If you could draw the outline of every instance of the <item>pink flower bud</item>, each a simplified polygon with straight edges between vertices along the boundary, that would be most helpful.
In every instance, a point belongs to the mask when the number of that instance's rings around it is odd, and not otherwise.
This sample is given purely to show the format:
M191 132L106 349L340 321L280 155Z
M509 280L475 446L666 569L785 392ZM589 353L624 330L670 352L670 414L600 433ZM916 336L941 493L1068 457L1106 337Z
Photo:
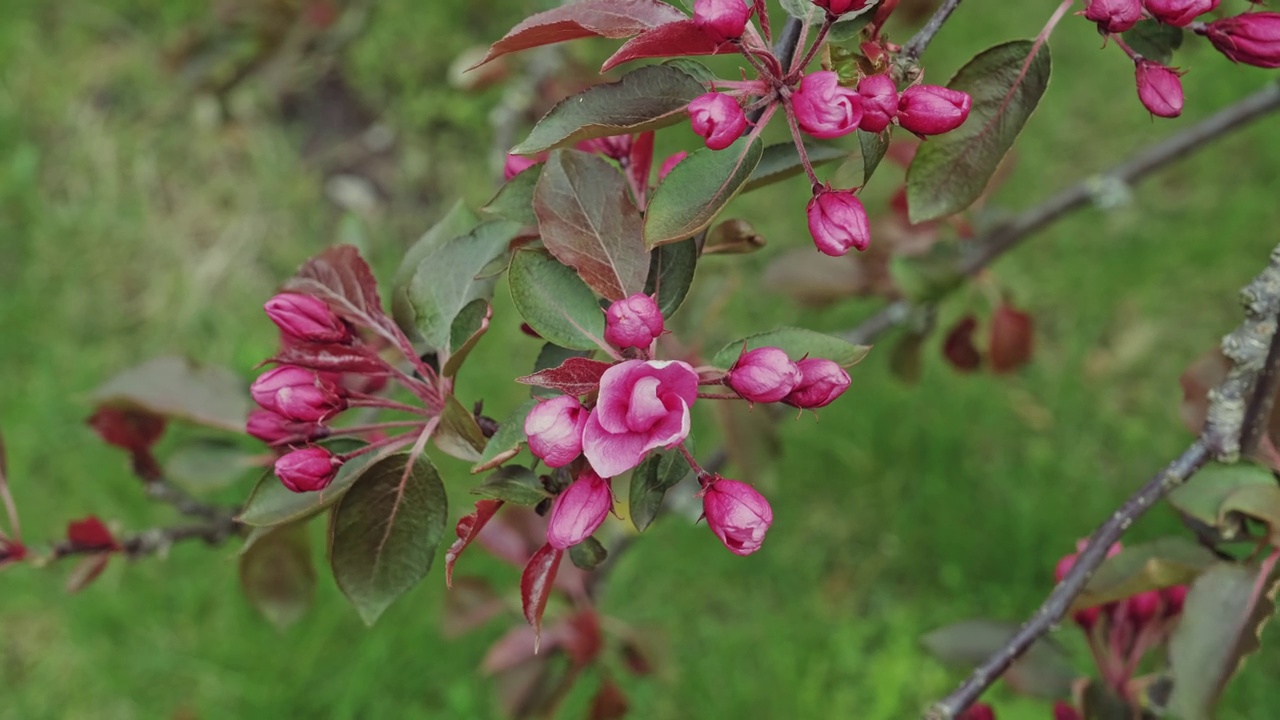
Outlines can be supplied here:
M958 720L996 720L996 716L993 709L990 705L983 703L977 703L964 712L959 715Z
M306 422L320 422L346 408L346 402L339 394L339 390L335 383L313 371L295 366L285 365L262 374L251 386L251 393L255 401L262 407L294 420Z
M1164 614L1166 618L1171 618L1180 615L1183 609L1188 591L1188 587L1185 585L1166 588L1161 592L1165 610Z
M886 72L862 78L857 87L857 92L862 99L863 116L858 127L866 132L879 133L885 130L897 115L899 98L895 84Z
M1138 0L1089 0L1084 14L1085 18L1098 24L1100 30L1109 33L1122 33L1132 28L1142 18L1142 3Z
M1064 701L1058 700L1053 707L1053 720L1084 720L1079 712L1071 705Z
M1078 554L1073 553L1062 557L1055 568L1055 583L1060 583L1069 572L1077 560Z
M544 161L545 157L540 156L536 157L531 157L512 154L507 154L505 160L503 170L504 179L509 180L525 170Z
M1144 5L1153 18L1163 23L1179 27L1184 27L1188 25L1201 15L1216 9L1219 4L1220 0L1143 0Z
M551 509L547 530L547 541L553 547L562 550L580 543L596 531L611 511L613 499L609 482L590 470L586 470L556 498Z
M1162 594L1157 590L1149 590L1130 597L1125 600L1126 609L1125 613L1132 624L1136 626L1142 626L1152 621L1160 615L1163 604Z
M741 38L753 8L743 0L695 0L693 18L694 25L709 37L718 43Z
M920 135L935 135L949 132L961 126L968 117L972 103L971 97L966 93L939 86L919 85L905 89L901 94L898 111L898 122L903 128Z
M1184 101L1182 87L1178 72L1157 63L1141 59L1136 65L1135 73L1138 96L1143 105L1155 116L1170 118L1180 116Z
M838 16L851 11L863 9L867 4L869 0L811 0L813 5L826 10L832 15Z
M725 94L712 92L705 94L691 101L688 106L692 127L696 134L704 138L706 146L713 150L722 150L733 144L743 133L747 125L745 114L737 101Z
M317 343L345 343L352 339L351 332L345 323L322 301L311 296L295 293L281 293L271 298L264 306L267 315L283 332L292 337L303 341Z
M567 465L581 454L583 432L588 414L575 396L559 396L539 403L530 412L523 423L531 453L542 459L549 467L556 468Z
M760 548L773 519L772 509L766 499L751 486L741 482L716 477L703 491L703 512L710 528L728 549L735 554L744 556L752 553Z
M1221 19L1208 24L1203 31L1214 47L1233 61L1259 67L1270 68L1280 67L1280 12L1256 12Z
M606 312L606 326L604 336L606 341L620 348L635 347L644 349L649 347L655 339L664 332L664 321L660 309L651 297L642 293L638 293L629 297L613 302Z
M246 430L249 435L269 444L278 444L288 441L302 441L318 439L328 435L328 430L318 423L310 422L297 422L270 410L253 410L246 421Z
M775 347L762 347L742 353L726 377L726 383L741 396L749 401L769 403L781 400L789 394L802 380L801 372L795 363L791 361L784 351Z
M849 375L842 367L833 361L821 358L805 358L796 363L802 375L801 382L783 399L784 403L803 409L814 409L826 406L843 394L851 382Z
M815 137L829 139L849 134L858 128L863 116L863 99L858 93L851 89L840 86L837 74L831 71L819 71L804 76L797 90L792 93L790 100L799 127L805 132Z
M819 251L830 256L843 256L851 247L863 252L869 245L870 233L866 211L859 199L851 191L824 189L814 195L807 207L808 224L811 235Z
M292 451L278 458L274 467L275 474L288 489L294 492L310 492L322 490L329 485L344 462L323 447L311 446Z
M1073 621L1087 633L1091 632L1101 616L1102 611L1102 607L1094 607L1079 611L1073 615Z
M688 157L688 153L684 151L679 151L666 158L660 167L659 172L659 179L661 180L666 178L678 164Z

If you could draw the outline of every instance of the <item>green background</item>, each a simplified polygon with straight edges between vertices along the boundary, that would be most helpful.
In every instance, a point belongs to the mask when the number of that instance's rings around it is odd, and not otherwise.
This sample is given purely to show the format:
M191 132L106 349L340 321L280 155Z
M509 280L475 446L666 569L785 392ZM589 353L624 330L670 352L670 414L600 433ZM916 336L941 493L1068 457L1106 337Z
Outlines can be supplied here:
M1190 438L1177 419L1179 373L1238 321L1235 292L1257 272L1277 238L1280 143L1270 118L1160 172L1119 209L1077 212L998 263L998 283L962 292L943 307L943 320L987 307L990 288L1004 286L1037 319L1036 357L1012 377L957 376L928 345L921 382L909 387L891 377L886 342L855 370L852 391L818 417L782 422L782 457L760 480L777 513L765 549L747 559L730 555L704 527L673 517L658 522L616 569L601 609L651 636L661 662L654 677L622 680L639 718L908 718L961 677L927 657L918 644L923 632L966 617L1025 618L1050 588L1055 561ZM386 279L406 246L457 199L482 204L493 191L489 111L503 91L462 92L446 84L457 54L493 39L531 10L530 3L381 1L336 65L353 90L397 135L397 149L383 160L392 197L369 212L344 214L325 198L328 158L307 152L319 111L282 120L270 99L269 68L232 93L223 110L190 80L201 60L174 60L185 37L212 37L206 70L253 45L197 0L16 0L0 18L0 420L27 541L56 540L68 519L95 514L128 531L176 521L169 510L145 501L121 454L101 444L84 424L93 388L120 370L159 354L184 353L250 375L276 341L260 305L298 263L333 242L355 240ZM0 572L0 718L495 718L492 683L474 670L503 621L454 641L442 638L440 568L368 630L324 575L310 616L281 635L259 617L237 590L236 549L186 544L161 559L114 563L94 586L75 596L63 592L67 566ZM1152 120L1136 101L1130 62L1081 19L1068 16L1053 36L1055 79L1016 149L1016 166L988 209L1017 211L1262 86L1275 74L1231 64L1195 37L1181 53L1188 108L1178 121ZM759 271L786 249L805 246L802 181L756 193L730 211L755 223L770 245L756 256L707 259L699 280L729 307L709 332L708 346L786 321L832 331L850 327L875 307L871 301L809 311L758 287ZM926 57L929 81L942 83L966 58L997 42L1036 35L1053 5L970 0L946 26ZM538 343L520 334L504 289L499 289L495 325L463 373L460 393L501 417L526 395L510 378L529 369ZM1280 656L1270 644L1230 690L1223 719L1268 718L1280 702ZM1001 719L1048 718L1048 706L996 690ZM465 567L514 589L517 572L475 552ZM901 178L887 165L866 191L867 206L878 213ZM1136 540L1179 531L1172 513L1160 508L1131 531ZM469 503L461 463L443 462L456 514ZM571 50L589 68L607 56L611 43L580 43ZM1087 654L1073 627L1058 633L1087 672ZM668 131L662 149L695 148L690 132ZM581 717L591 683L572 695L563 717ZM699 446L716 444L705 409ZM243 498L251 478L216 497Z

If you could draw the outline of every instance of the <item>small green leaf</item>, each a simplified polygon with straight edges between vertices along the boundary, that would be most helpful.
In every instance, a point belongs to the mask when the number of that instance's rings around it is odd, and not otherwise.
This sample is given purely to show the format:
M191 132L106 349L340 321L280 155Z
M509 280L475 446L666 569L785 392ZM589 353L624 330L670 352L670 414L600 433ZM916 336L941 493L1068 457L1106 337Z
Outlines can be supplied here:
M891 139L891 129L886 129L880 133L874 133L858 130L857 135L859 141L863 166L863 185L869 182L872 176L887 152Z
M1001 649L1019 629L1018 624L986 619L973 619L944 627L926 634L921 640L927 650L943 662L968 668L976 666ZM1069 694L1076 674L1068 657L1061 647L1050 638L1043 638L1037 642L1004 673L1003 678L1018 692L1042 698L1059 698Z
M1119 553L1105 560L1095 573L1082 593L1076 598L1070 609L1074 612L1120 600L1142 592L1189 583L1214 562L1216 556L1212 552L1183 537L1176 536L1126 547Z
M520 223L525 226L538 224L532 206L534 190L542 170L542 163L525 169L505 183L488 203L479 211L490 216Z
M92 399L96 405L106 405L114 408L142 410L153 414L209 427L241 433L250 408L246 382L236 374L221 367L197 364L184 358L170 356L156 358L118 374L94 391Z
M488 330L492 314L492 307L488 300L477 298L463 307L455 318L450 331L449 354L441 369L442 376L451 378L456 376L462 364L475 346Z
M537 475L531 470L523 466L513 465L503 467L492 473L479 485L471 489L472 494L525 506L533 506L553 496L544 488Z
M827 35L827 42L834 44L844 44L858 39L858 34L870 23L877 5L871 5L858 14L851 17L847 14L842 16L840 20L833 24Z
M660 246L652 251L649 269L649 275L645 287L645 293L656 296L656 301L663 316L669 320L681 306L692 284L698 260L698 252L695 240L691 238L684 241Z
M681 71L693 78L704 85L713 83L719 80L715 73L704 64L698 61L688 58L682 57L665 60L661 64Z
M1198 472L1186 483L1170 493L1168 500L1177 510L1205 525L1216 527L1224 540L1230 541L1239 537L1244 529L1238 518L1222 515L1223 503L1234 493L1245 488L1280 488L1271 470L1247 462L1234 464L1210 464Z
M823 21L825 10L817 6L810 0L780 0L781 5L785 12L792 17L801 20L807 20L812 24L819 24Z
M680 453L673 451L653 452L633 471L629 493L629 513L632 521L638 531L644 531L655 519L668 490L673 487L692 472L690 467Z
M804 171L794 141L771 145L763 149L761 160L743 186L742 192L748 192L789 178L800 174ZM842 148L810 140L805 142L806 152L811 163L815 167L849 157L849 152Z
M488 441L481 430L472 412L463 407L454 395L448 395L440 416L440 424L434 439L437 446L445 453L468 462L479 462Z
M388 456L389 452L373 452L358 456L344 464L330 485L320 492L296 493L288 490L270 470L265 473L251 492L237 520L246 525L254 527L268 527L295 522L311 517L336 504L361 475L372 460Z
M1182 28L1152 20L1143 20L1121 35L1133 50L1147 59L1168 66L1172 61L1174 51L1181 47L1184 37L1184 32Z
M331 517L329 549L331 567L339 587L356 608L365 622L371 625L398 598L414 586L429 572L439 543L445 531L448 516L446 492L437 471L424 454L411 462L409 453L398 453L374 462L334 509Z
M521 250L514 253L508 275L510 291L517 310L528 324L545 339L566 348L585 350L603 347L604 314L591 290L574 271L543 252L532 250Z
M1173 682L1169 706L1174 716L1184 720L1211 720L1219 697L1244 660L1259 648L1259 637L1263 626L1273 614L1276 586L1273 573L1277 555L1273 554L1261 563L1240 564L1220 562L1203 573L1190 588L1186 598L1181 619L1169 642L1169 658Z
M688 102L707 92L702 83L679 69L669 65L653 65L644 67L627 74L619 82L597 85L560 102L541 119L527 138L511 150L513 154L529 155L588 139L641 132L676 123L685 117Z
M412 340L418 333L414 327L414 311L409 301L408 292L409 286L421 262L447 241L465 235L476 227L480 221L462 202L457 202L448 213L409 248L393 278L391 293L392 316L396 323Z
M676 166L656 189L647 208L644 225L644 238L647 247L651 248L689 238L710 226L720 212L741 189L754 172L762 157L763 145L759 138L752 139L743 137L726 149L718 151L705 148L695 151Z
M231 486L244 477L247 471L261 469L259 460L236 444L228 441L204 438L183 443L167 456L164 462L165 473L167 478L187 490L198 493L222 489Z
M518 453L520 448L527 440L523 428L525 419L538 400L530 399L518 407L506 418L502 421L496 433L488 440L479 462L472 467L470 473L475 474L492 469L512 458Z
M569 551L570 558L574 565L583 571L592 571L606 559L608 554L607 549L597 540L592 535L578 544L571 547Z
M304 523L294 523L267 529L238 557L241 586L248 599L263 616L282 632L303 618L313 602L316 583L316 574L311 555L309 537Z
M965 209L979 197L1034 110L1047 87L1051 69L1049 46L1042 44L1023 73L1034 46L1031 40L1003 43L982 52L961 69L947 87L968 93L974 101L969 117L961 127L921 144L907 173L908 203L911 223L920 223L949 215Z
M1269 541L1273 547L1280 548L1280 486L1274 484L1268 485L1260 485L1240 488L1231 493L1224 501L1220 509L1219 528L1224 527L1232 523L1244 525L1240 518L1251 518L1265 524L1269 534Z
M870 351L870 346L853 345L837 337L801 328L784 327L775 330L753 335L730 343L716 353L711 362L715 367L730 368L734 364L746 345L747 350L768 346L778 347L783 350L795 361L805 356L829 359L844 367L850 367L860 362Z

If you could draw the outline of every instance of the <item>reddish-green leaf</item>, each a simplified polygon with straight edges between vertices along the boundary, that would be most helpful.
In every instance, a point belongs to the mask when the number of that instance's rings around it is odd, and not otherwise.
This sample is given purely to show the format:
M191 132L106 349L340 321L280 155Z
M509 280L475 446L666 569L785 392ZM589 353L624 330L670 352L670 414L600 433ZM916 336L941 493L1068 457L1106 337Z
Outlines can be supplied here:
M530 558L523 571L521 579L521 591L524 616L540 638L541 620L554 585L554 580L564 553L546 543Z
M532 399L521 405L500 423L497 431L488 440L481 458L471 469L471 473L475 474L495 468L518 454L520 448L526 440L523 427L526 417L537 401Z
M748 350L769 346L781 348L795 361L806 356L829 359L844 367L851 367L865 358L872 347L852 344L837 337L801 328L785 327L771 331L757 334L726 344L713 358L710 364L722 368L731 368L745 347Z
M135 454L146 454L162 436L166 426L165 418L148 410L126 409L106 406L102 406L85 422L107 443Z
M585 0L533 15L518 24L493 46L477 66L508 53L570 40L596 36L614 39L630 37L657 26L686 19L682 12L671 6L658 0Z
M603 340L604 326L604 315L594 294L575 272L545 253L534 250L522 250L514 253L508 273L509 288L517 310L528 324L542 337L559 346L575 349L588 350L606 346Z
M375 351L370 350L366 347L345 347L337 345L320 345L304 343L291 343L287 346L282 348L267 362L271 363L295 365L320 371L371 374L385 374L385 366L379 359Z
M584 282L598 294L608 299L617 300L642 291L647 277L650 259L643 241L642 218L629 193L627 182L622 174L601 157L575 150L554 151L546 163L535 190L533 204L543 242L549 252L563 264L575 269Z
M585 358L569 357L558 367L539 371L527 376L516 378L519 383L557 389L566 394L578 396L598 390L601 377L612 364Z
M718 43L699 29L690 18L662 25L644 32L623 44L599 69L602 74L617 66L638 59L709 55L736 51L733 42Z
M668 65L654 65L641 68L626 75L617 82L597 85L562 101L550 110L537 124L526 139L510 151L515 154L528 155L594 138L641 132L667 126L685 118L688 103L707 91L699 81L676 67Z
M169 418L234 432L242 432L249 409L247 385L238 375L220 367L197 364L180 357L160 357L118 374L95 391L92 399L99 405L130 410L138 410Z
M633 472L630 484L629 497L629 511L630 517L637 530L644 531L656 517L665 497L666 492L691 473L691 469L680 453L672 451L651 453Z
M644 236L646 245L651 248L689 238L710 226L720 212L744 186L761 160L763 143L758 138L752 139L743 137L726 149L717 151L706 148L698 150L678 164L658 187L650 201L645 215Z
M470 493L519 505L532 506L552 497L542 484L538 476L529 468L518 465L510 465L499 469L491 474L479 485L471 489Z
M455 396L451 395L446 397L441 414L439 428L434 438L437 447L451 456L469 462L478 462L488 441L471 411L462 406Z
M1126 547L1119 553L1106 559L1094 574L1083 592L1076 599L1070 608L1074 612L1120 600L1147 591L1189 583L1214 562L1215 554L1186 538L1175 536Z
M339 245L330 248L306 262L291 279L284 284L283 290L311 295L325 301L337 314L358 325L386 332L391 324L381 306L376 278L356 247L349 245Z
M1200 470L1187 482L1173 491L1168 498L1169 503L1181 512L1205 525L1217 527L1223 539L1228 541L1239 537L1244 529L1238 518L1222 515L1224 501L1238 491L1250 488L1276 488L1280 487L1271 471L1249 462L1230 464L1211 464Z
M944 662L968 667L977 665L1004 646L1009 639L1018 629L1018 624L984 619L975 619L958 623L930 632L922 638L922 642L933 655ZM1065 696L1070 692L1075 673L1067 654L1050 638L1044 638L1037 642L1006 671L1003 677L1016 691L1038 697L1053 698Z
M489 328L492 315L492 306L487 299L477 298L463 307L452 322L448 358L441 366L441 375L449 378L456 376L462 364Z
M333 510L330 525L330 563L338 586L353 604L367 624L372 624L390 604L420 581L430 569L447 522L447 497L438 473L424 454L412 461L409 453L397 453L371 464Z
M267 620L281 630L287 629L305 616L313 601L316 583L316 575L310 549L310 543L305 524L296 523L270 529L256 539L252 545L239 556L239 575L242 588L250 602Z
M537 225L537 219L532 206L534 190L542 170L543 165L539 164L525 169L505 183L496 194L480 211L487 215L521 223L523 225Z
M974 101L967 122L954 131L934 137L921 144L909 169L907 179L910 220L916 224L946 216L965 209L981 195L998 166L1031 115L1047 87L1051 68L1049 47L1044 43L1032 58L1033 41L1013 41L996 46L981 53L962 68L947 87L969 93Z
M863 182L864 186L869 181L887 152L891 141L891 130L887 129L879 133L871 133L861 130L857 131L863 166Z
M1247 657L1258 649L1261 628L1274 612L1275 585L1273 572L1279 552L1260 563L1242 564L1220 563L1212 567L1197 579L1188 592L1181 619L1170 640L1169 655L1173 684L1169 706L1174 715L1182 720L1212 720L1214 707L1227 684Z
M763 149L761 159L742 188L742 192L748 192L795 176L803 172L803 166L793 141L770 145ZM811 164L815 167L849 157L849 150L808 139L805 143L806 152Z
M1219 528L1234 523L1241 525L1240 517L1252 518L1267 525L1269 541L1273 547L1280 548L1280 485L1273 483L1269 485L1259 485L1239 488L1226 497L1220 509Z
M474 512L459 519L455 529L457 539L445 553L445 574L447 586L452 587L452 576L454 565L461 554L479 534L489 521L504 504L501 500L485 499L476 502Z
M1123 38L1133 50L1149 60L1164 65L1169 65L1173 58L1173 52L1181 46L1184 38L1184 32L1182 28L1152 20L1141 20L1131 29L1123 33Z
M645 287L645 293L654 296L660 310L665 318L671 318L680 307L687 295L692 284L699 258L697 243L695 239L691 238L684 241L660 246L652 251L648 277Z
M988 352L992 370L997 373L1005 373L1013 371L1030 361L1034 345L1034 324L1030 315L1018 310L1006 302L1002 302L991 319Z
M238 522L253 527L269 527L298 521L316 515L338 502L367 468L375 461L390 455L390 451L365 453L345 463L329 486L320 492L296 493L288 490L271 471L267 471L255 486L237 518Z

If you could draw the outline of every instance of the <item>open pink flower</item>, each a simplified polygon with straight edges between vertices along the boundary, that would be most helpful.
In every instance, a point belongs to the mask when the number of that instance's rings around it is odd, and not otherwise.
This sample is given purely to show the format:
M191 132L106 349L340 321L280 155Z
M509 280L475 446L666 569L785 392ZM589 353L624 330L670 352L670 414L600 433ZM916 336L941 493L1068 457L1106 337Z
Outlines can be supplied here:
M614 477L637 466L648 451L661 447L672 447L685 439L690 429L690 407L697 397L698 375L689 364L678 361L649 361L632 360L619 363L605 371L601 378L598 403L587 421L583 436L583 451L592 468L602 477Z

